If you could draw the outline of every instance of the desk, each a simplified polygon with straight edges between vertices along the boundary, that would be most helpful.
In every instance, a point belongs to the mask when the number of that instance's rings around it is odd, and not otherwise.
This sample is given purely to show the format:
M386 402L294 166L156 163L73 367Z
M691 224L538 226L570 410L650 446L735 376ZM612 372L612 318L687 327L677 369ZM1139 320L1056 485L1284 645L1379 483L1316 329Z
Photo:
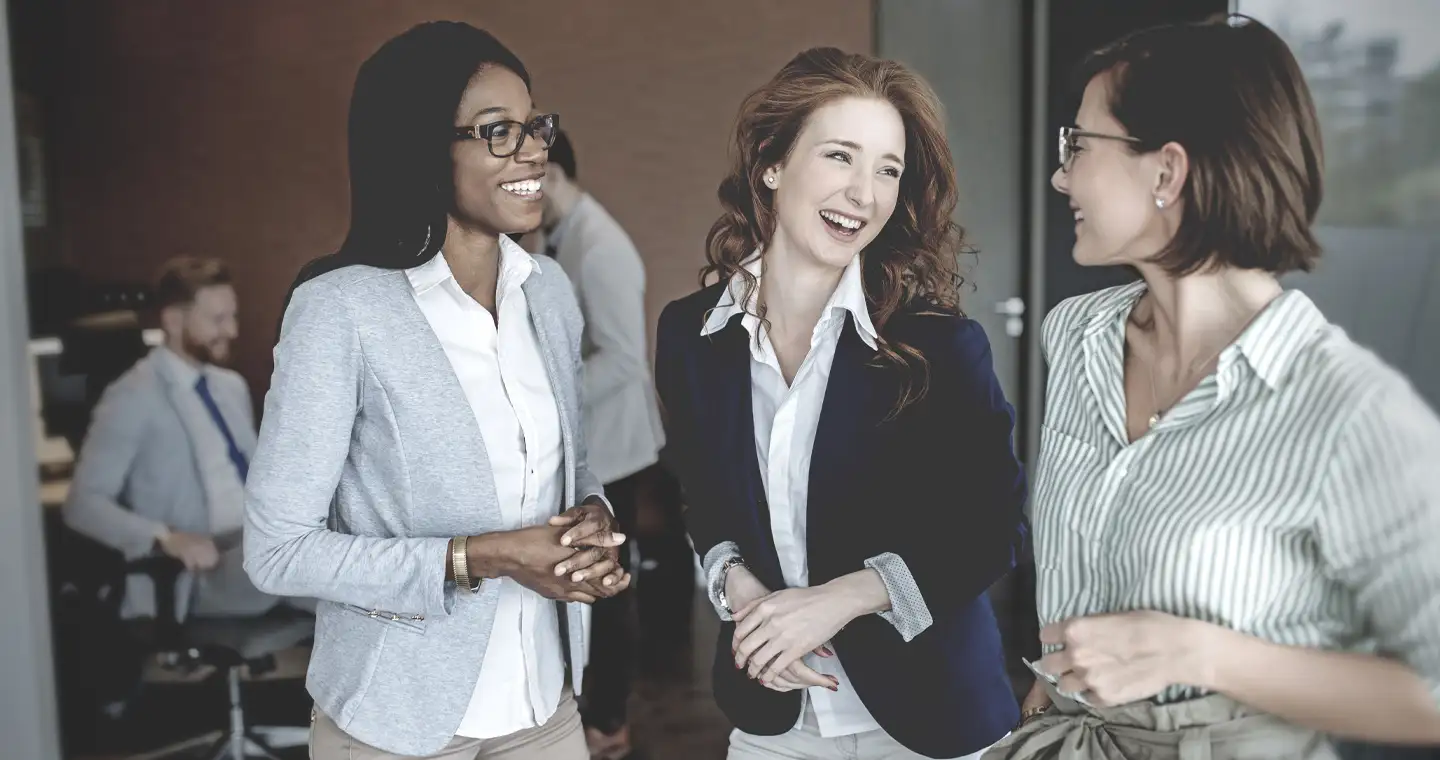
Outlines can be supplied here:
M63 506L70 488L70 481L66 479L43 482L39 485L40 502L46 509L57 509Z

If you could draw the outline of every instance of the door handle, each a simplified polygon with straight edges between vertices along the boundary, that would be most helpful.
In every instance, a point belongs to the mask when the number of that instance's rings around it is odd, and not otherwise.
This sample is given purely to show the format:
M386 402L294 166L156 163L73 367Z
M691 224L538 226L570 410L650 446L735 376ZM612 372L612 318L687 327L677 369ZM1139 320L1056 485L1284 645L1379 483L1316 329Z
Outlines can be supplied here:
M1006 315L1005 333L1012 338L1017 338L1024 334L1024 322L1023 317L1026 306L1024 298L1015 296L996 303L994 307L996 314Z

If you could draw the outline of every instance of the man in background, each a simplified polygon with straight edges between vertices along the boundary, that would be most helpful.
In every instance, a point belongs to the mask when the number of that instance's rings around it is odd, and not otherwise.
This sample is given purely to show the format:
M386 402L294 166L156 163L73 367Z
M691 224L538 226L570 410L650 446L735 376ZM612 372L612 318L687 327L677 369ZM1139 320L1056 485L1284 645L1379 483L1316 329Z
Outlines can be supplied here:
M584 402L589 467L602 482L623 532L636 536L637 502L649 483L663 443L663 434L651 379L645 310L645 272L643 262L631 239L609 213L579 185L574 149L563 130L551 146L544 186L544 252L557 260L573 283L586 325L581 342L585 373ZM592 651L604 654L590 663L582 713L592 757L613 760L632 754L626 706L636 668L638 634L634 592L596 602L592 615ZM622 554L622 562L633 574L633 552Z
M241 567L240 539L244 515L244 483L257 438L249 390L241 375L225 367L237 332L237 296L226 266L217 259L182 257L166 262L155 281L154 296L165 340L106 389L95 410L79 456L63 513L70 528L133 559L158 551L182 561L187 571L177 585L176 614L216 617L259 615L280 601L255 589ZM156 591L147 577L131 576L121 611L127 619L154 615Z

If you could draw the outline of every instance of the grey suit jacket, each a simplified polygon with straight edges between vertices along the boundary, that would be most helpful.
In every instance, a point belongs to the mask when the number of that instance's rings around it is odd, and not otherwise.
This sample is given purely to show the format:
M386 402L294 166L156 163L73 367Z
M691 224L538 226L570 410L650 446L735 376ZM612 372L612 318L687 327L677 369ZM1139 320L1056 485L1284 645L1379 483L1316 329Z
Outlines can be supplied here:
M101 396L79 455L63 514L66 523L77 531L132 558L149 553L163 528L205 534L210 533L210 514L193 443L194 434L181 410L179 395L196 391L176 377L155 350L112 383ZM257 444L249 389L239 373L210 367L211 391L241 451L251 457ZM132 578L127 588L124 611L127 616L154 614L154 591L147 578ZM195 580L187 575L179 580L177 612L183 615Z
M474 691L492 625L498 590L484 583L477 594L459 593L444 580L449 538L501 530L501 515L481 433L449 361L419 308L404 272L356 265L324 274L297 287L284 317L256 453L247 485L245 566L258 588L275 594L318 597L317 627L307 685L319 708L352 737L392 753L423 756L437 752L453 738ZM540 257L541 269L523 285L558 407L565 462L565 505L603 490L587 468L579 411L581 317L570 284L556 263ZM579 691L588 643L583 605L567 604L568 654L572 685Z

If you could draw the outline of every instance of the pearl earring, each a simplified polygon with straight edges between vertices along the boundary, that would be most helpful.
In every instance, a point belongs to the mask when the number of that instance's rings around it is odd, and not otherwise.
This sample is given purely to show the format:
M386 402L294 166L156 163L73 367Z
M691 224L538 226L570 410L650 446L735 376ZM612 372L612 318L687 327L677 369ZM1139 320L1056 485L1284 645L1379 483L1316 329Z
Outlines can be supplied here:
M1155 197L1155 203L1156 207L1160 209L1164 209L1166 204L1165 200L1159 197Z
M774 176L766 176L765 181L766 185L773 188L776 181Z

